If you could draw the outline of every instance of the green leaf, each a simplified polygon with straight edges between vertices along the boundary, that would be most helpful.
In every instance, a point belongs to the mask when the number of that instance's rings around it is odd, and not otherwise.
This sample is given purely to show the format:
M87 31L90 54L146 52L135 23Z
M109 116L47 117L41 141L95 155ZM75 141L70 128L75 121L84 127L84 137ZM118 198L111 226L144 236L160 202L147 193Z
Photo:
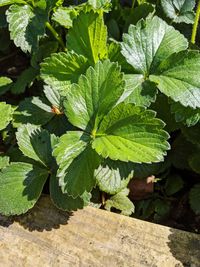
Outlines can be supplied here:
M59 91L55 89L55 87L48 86L44 86L44 93L49 102L53 105L51 106L61 109L62 105L61 96L59 93Z
M10 159L9 158L8 156L4 156L0 155L0 170L8 166L9 164Z
M37 11L32 9L31 6L27 5L11 5L7 11L6 13L7 15L7 20L9 24L9 29L11 38L14 42L16 46L21 48L23 52L31 52L37 49L39 40L44 34L45 32L45 23L47 19L45 15Z
M199 174L200 174L200 158L199 154L200 156L200 152L199 150L197 154L197 152L192 155L189 159L189 165L193 171Z
M17 141L20 149L24 155L41 163L41 164L51 168L52 162L52 153L51 140L49 132L40 128L34 125L28 124L26 125L22 125L22 126L18 128L18 130L16 134Z
M171 175L167 177L167 180L165 186L165 190L167 195L170 196L176 193L182 189L184 185L183 179L178 175L174 174L175 175Z
M74 20L73 27L69 31L67 37L67 48L73 51L78 54L85 56L88 60L90 64L94 65L97 61L105 58L107 54L107 29L104 23L102 14L95 13L92 11L88 13L81 12L78 17Z
M164 11L167 16L168 17L174 21L172 22L179 23L180 23L194 24L195 14L193 10L195 6L195 0L161 0L161 4Z
M126 83L126 84L124 92L120 99L118 103L122 102L129 103L133 103L137 106L142 106L146 107L150 106L150 104L156 100L157 89L154 83L153 83L148 80L144 81L144 79L143 75L139 74L128 74L124 76Z
M89 65L86 58L80 55L73 53L67 52L69 53L59 52L61 53L56 53L51 55L51 57L45 59L44 61L41 65L41 77L44 81L46 84L59 91L65 91L69 89L69 85L78 81L79 75L84 74Z
M0 0L0 7L7 6L5 5L18 4L26 4L26 2L22 0Z
M192 209L196 214L200 214L200 184L196 184L191 190L189 196L190 204Z
M11 90L13 94L17 94L24 93L26 89L26 87L30 87L38 74L38 70L31 67L25 69L20 75L17 80L13 85L11 89Z
M73 20L77 17L78 13L74 8L70 7L60 7L53 13L52 20L54 21L68 29L72 27L73 23Z
M75 210L83 208L84 204L84 202L82 198L80 197L75 198L75 199L67 194L62 192L60 186L59 187L59 182L57 177L53 175L51 175L50 182L50 195L53 202L58 208L67 211L75 211Z
M187 49L188 43L185 37L161 19L155 16L154 18L149 17L145 20L140 20L135 27L134 25L129 26L128 34L123 34L122 52L128 63L132 65L136 72L142 74L146 77L151 73L154 73L157 68L162 61L174 53Z
M166 155L166 150L169 150L169 145L166 140L168 139L169 135L163 130L164 124L161 120L155 118L155 112L139 107L136 107L132 104L127 104L121 103L106 116L104 118L96 134L96 137L91 145L101 156L105 158L109 157L113 160L130 161L138 163L145 163L158 162L163 160L163 156Z
M197 51L185 51L178 53L171 56L167 59L162 62L156 71L155 75L150 75L150 80L156 83L160 91L172 99L176 102L180 102L183 106L188 107L188 106L192 108L200 107L200 78L199 80L200 72L200 53Z
M0 130L3 130L9 123L12 119L13 111L12 106L8 104L7 104L4 102L0 102L0 119L1 117L0 122Z
M108 200L106 201L105 208L106 209L109 211L113 208L120 210L123 215L129 216L133 213L135 209L133 204L128 198L129 190L126 188L120 192L113 196Z
M12 80L10 78L6 77L0 77L0 95L4 94L6 92L10 89L12 82Z
M95 127L97 127L103 116L107 114L117 102L124 90L125 83L123 80L123 75L120 71L119 67L116 63L112 63L107 60L106 61L97 63L94 68L90 67L87 71L85 76L81 76L77 84L72 84L70 90L66 96L66 101L64 101L65 112L70 122L77 127L91 132Z
M175 118L176 122L181 122L185 124L189 127L196 125L200 120L200 108L192 109L194 108L189 107L185 107L178 102L173 102L171 106L171 112L175 114Z
M96 153L91 148L89 144L90 137L81 132L75 131L77 132L69 132L61 137L59 143L54 150L53 154L56 158L59 168L57 175L59 179L59 184L62 188L62 193L67 193L75 198L82 195L85 191L90 192L95 185L94 172L100 163L100 159Z
M37 201L42 191L44 185L48 176L47 171L37 166L34 166L30 164L26 163L16 162L18 163L13 163L7 167L3 169L0 175L0 213L8 216L11 215L18 215L27 212L31 208L32 208Z
M52 111L50 106L44 103L43 103L41 99L37 97L32 97L34 98L27 98L21 102L20 103L17 110L15 112L13 117L14 121L13 123L14 127L18 127L22 124L25 124L30 123L36 125L43 125L50 121L55 115Z
M126 188L130 180L133 176L134 170L133 172L132 164L118 161L112 161L108 159L103 162L98 168L95 172L95 177L97 181L97 183L101 191L108 193L113 195L120 192L122 189Z
M182 131L184 135L187 139L189 141L195 145L200 145L200 138L199 140L200 132L200 124L195 125L194 127L186 128L182 128Z
M102 9L105 12L109 12L111 8L111 0L88 0L88 4L91 5L94 10Z

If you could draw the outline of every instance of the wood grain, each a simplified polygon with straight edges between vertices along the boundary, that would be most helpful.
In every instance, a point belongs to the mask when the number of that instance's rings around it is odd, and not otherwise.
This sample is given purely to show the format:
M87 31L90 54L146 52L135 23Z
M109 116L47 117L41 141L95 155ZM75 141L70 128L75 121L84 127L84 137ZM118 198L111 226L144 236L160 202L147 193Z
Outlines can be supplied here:
M33 210L25 215L13 219L0 216L0 266L5 267L38 267L58 267L62 266L65 267L99 267L97 266L120 267L145 267L149 266L154 267L178 267L185 266L196 267L200 266L200 236L193 234L138 220L90 207L78 211L71 214L57 210L51 203L48 197L43 196Z

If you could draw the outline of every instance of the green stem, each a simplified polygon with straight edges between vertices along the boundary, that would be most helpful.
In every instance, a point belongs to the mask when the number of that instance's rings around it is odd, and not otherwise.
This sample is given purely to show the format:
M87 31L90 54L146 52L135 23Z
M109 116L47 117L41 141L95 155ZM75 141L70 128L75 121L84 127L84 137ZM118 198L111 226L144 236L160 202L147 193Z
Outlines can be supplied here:
M46 22L46 27L48 28L55 38L59 43L64 50L66 50L66 48L62 39L56 31L51 25L49 22Z
M196 14L196 15L193 27L191 39L191 43L194 44L195 44L196 40L197 31L200 15L200 0L198 2L198 4Z
M133 10L136 2L136 1L137 0L133 0L132 3L132 8Z

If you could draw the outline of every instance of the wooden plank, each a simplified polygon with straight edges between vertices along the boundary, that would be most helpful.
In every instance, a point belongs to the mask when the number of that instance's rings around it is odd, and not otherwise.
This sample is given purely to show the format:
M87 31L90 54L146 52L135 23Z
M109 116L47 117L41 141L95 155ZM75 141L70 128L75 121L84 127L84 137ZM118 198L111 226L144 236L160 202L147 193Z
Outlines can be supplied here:
M182 231L130 218L90 207L78 211L71 214L57 210L51 203L48 197L44 196L32 211L25 215L15 219L15 223L10 218L0 217L0 266L5 267L30 267L44 266L61 267L77 267L86 267L111 266L145 267L149 266L154 267L169 267L173 266L177 267L186 266L196 267L200 266L200 236Z

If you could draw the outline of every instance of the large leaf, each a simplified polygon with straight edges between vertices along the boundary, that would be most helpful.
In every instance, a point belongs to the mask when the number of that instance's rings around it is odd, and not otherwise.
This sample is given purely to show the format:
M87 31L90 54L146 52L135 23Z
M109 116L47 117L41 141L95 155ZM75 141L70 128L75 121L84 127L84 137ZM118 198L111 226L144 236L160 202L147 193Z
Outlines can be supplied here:
M150 75L150 80L156 83L160 91L166 95L171 98L176 102L180 102L183 106L187 107L188 106L192 108L200 107L200 53L197 51L185 51L178 53L171 56L167 59L162 62L156 71L154 75Z
M39 39L44 35L45 31L45 23L47 20L46 16L38 11L33 10L30 5L11 5L9 9L8 9L6 13L7 15L7 20L9 24L10 35L16 46L21 48L24 52L31 52L35 50L38 46Z
M168 139L169 135L163 130L164 124L161 120L155 118L155 112L138 107L136 107L132 104L127 104L121 103L106 116L104 118L96 134L96 137L91 145L99 154L105 158L109 157L113 160L130 161L138 163L145 163L158 162L163 160L163 156L166 155L166 150L169 149L169 145L166 140Z
M109 194L113 194L113 195L119 192L123 189L126 188L130 180L133 176L134 171L133 170L133 165L129 163L126 163L118 161L112 161L108 159L103 162L98 168L95 172L95 177L97 180L98 185L100 189L101 190Z
M73 53L67 52L69 53L59 52L61 53L56 53L51 55L51 57L45 59L44 61L41 65L41 76L43 80L44 80L46 84L56 89L57 90L63 91L69 88L69 84L76 82L77 82L80 75L85 73L86 70L89 66L86 58L80 55Z
M94 68L90 67L87 71L85 76L81 76L77 84L73 84L70 89L66 96L67 100L64 103L66 114L70 122L74 125L84 130L90 131L97 128L99 123L103 117L103 116L107 114L117 102L124 90L125 83L123 80L123 75L120 71L119 67L116 63L112 63L107 60L106 61L97 63Z
M171 26L170 26L165 22L161 19L156 16L152 18L150 17L145 20L147 21L141 20L139 21L136 26L132 25L129 28L128 34L123 34L122 52L128 63L132 65L136 72L144 75L145 77L154 72L159 64L163 61L162 60L168 57L174 53L187 49L188 43L184 36L177 31Z
M38 127L34 125L28 124L27 125L23 125L19 127L16 135L17 141L20 149L24 155L39 162L47 167L51 167L52 161L52 155L51 138L49 132Z
M59 143L54 150L54 155L59 166L59 169L57 175L59 179L59 183L62 188L63 193L67 193L75 198L82 195L85 191L90 192L95 185L94 172L100 163L100 159L96 153L91 148L89 144L90 136L86 135L81 132L69 132L62 136Z
M53 175L51 175L50 182L50 195L53 202L58 208L63 210L70 211L75 211L75 210L83 208L84 204L84 202L82 198L80 197L75 198L75 199L67 194L62 192L60 187L59 185L59 181L57 177Z
M13 163L7 167L3 169L0 175L0 213L7 215L11 215L20 214L24 213L34 206L40 195L42 191L44 185L48 176L48 172L45 170L27 163L17 162L18 163Z
M81 12L78 17L74 20L73 27L69 31L67 37L67 45L68 49L72 50L78 54L85 56L89 60L90 64L95 64L99 59L104 59L107 54L107 31L103 18L102 14L95 13L92 11L88 13Z
M12 105L7 104L4 102L0 102L0 130L3 130L9 123L12 119L13 110L11 106Z
M180 23L182 22L190 24L190 23L193 24L194 22L195 15L193 10L195 6L195 0L161 0L161 4L164 11L166 15L176 23Z
M129 199L128 197L127 197L129 193L129 189L125 188L120 192L113 196L108 200L106 201L105 208L106 209L110 211L112 207L113 208L117 209L121 211L121 214L128 216L132 214L133 213L135 209L133 204Z

